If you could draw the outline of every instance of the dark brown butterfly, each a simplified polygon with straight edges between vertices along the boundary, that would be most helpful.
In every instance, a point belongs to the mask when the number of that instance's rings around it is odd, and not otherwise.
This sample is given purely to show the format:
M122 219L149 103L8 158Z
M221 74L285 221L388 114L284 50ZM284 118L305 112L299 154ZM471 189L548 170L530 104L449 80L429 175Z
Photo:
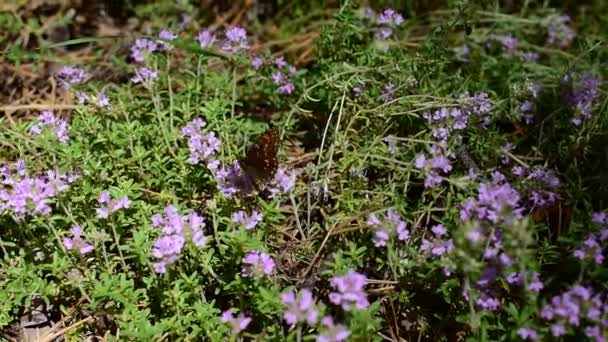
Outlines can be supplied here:
M245 158L239 161L240 165L251 184L258 188L265 183L272 179L278 167L278 154L280 139L278 128L270 128L258 138L256 142L249 147L246 152Z
M535 208L532 212L532 218L535 224L544 223L550 228L552 234L558 237L567 231L570 225L572 217L572 206L568 204L567 199L564 194L560 194L560 198L555 203L543 208Z

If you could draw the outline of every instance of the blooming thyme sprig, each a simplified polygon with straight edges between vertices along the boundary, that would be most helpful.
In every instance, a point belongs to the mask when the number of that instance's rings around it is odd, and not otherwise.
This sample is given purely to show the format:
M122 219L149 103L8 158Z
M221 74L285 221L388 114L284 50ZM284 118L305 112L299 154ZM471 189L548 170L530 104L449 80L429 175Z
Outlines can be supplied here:
M256 210L253 211L249 214L242 210L238 210L232 214L232 221L237 224L244 226L246 230L250 230L256 227L257 224L263 220L263 214Z
M230 53L237 53L249 49L249 45L247 37L247 31L243 28L239 26L236 26L225 29L224 33L224 40L218 40L216 34L209 30L204 30L199 33L196 38L198 41L201 48L205 49L213 47L214 44L219 41L223 51Z
M130 206L130 201L127 196L117 199L111 199L110 193L107 191L103 191L98 198L98 202L99 206L96 211L98 217L104 219L108 218L111 214L121 209L128 209Z
M64 247L68 250L76 250L82 255L87 254L94 250L93 245L86 241L81 237L83 231L80 225L74 224L71 228L70 233L71 231L71 237L65 237L63 241Z
M180 215L175 206L167 206L164 210L164 215L158 214L153 215L151 219L153 227L162 229L162 232L155 242L152 252L155 259L154 268L157 273L166 273L167 266L176 262L185 245L186 241L190 240L197 248L206 245L207 237L203 234L202 230L205 225L205 218L195 212L188 214Z
M26 163L22 160L18 160L13 168L7 165L0 166L0 214L12 213L19 218L23 218L27 215L33 216L38 215L49 216L53 210L50 205L52 199L67 190L70 184L78 178L77 174L58 173L58 171L48 170L36 177L33 177L28 174Z
M111 109L110 101L109 97L102 91L95 96L90 96L84 92L78 92L77 95L78 103L84 105L88 104L92 104L96 107L100 109Z
M471 250L472 258L483 258L484 264L480 266L481 272L472 276L474 284L465 288L465 298L469 299L469 291L477 290L476 304L479 308L490 311L497 310L500 304L495 285L503 276L503 271L513 266L513 259L505 249L504 232L511 230L516 221L522 218L523 209L520 205L521 195L506 181L506 177L498 172L492 172L492 183L481 183L478 188L478 195L465 200L461 206L460 217L469 228L464 234L464 239L460 243L459 249Z
M447 230L441 223L430 228L434 236L430 239L424 238L421 245L420 250L422 252L429 255L430 257L435 258L442 256L451 252L454 247L452 239L447 239L445 235L447 234Z
M569 73L564 76L562 80L562 101L573 110L574 116L570 121L576 126L580 126L583 121L590 119L600 91L599 87L601 83L599 79L587 74L578 75L578 74Z
M541 317L551 324L550 329L553 337L558 337L568 335L580 331L584 332L587 337L600 341L604 341L603 337L608 331L608 304L605 292L596 292L592 288L576 284L563 293L555 296L541 309Z
M146 67L142 67L138 69L137 69L135 74L131 79L132 82L137 84L138 83L148 84L152 82L154 80L158 78L158 72L154 70L150 69Z
M290 95L294 93L295 87L293 79L297 74L298 70L294 66L287 63L284 57L279 57L269 60L265 60L260 57L251 57L251 66L258 72L262 74L265 79L269 79L277 88L277 92L282 95Z
M375 27L373 30L375 38L381 40L385 40L389 38L393 35L395 29L403 24L404 20L403 16L391 8L385 8L382 12L378 13L374 12L370 7L367 7L364 12L364 17L370 21Z
M318 320L319 313L316 307L314 296L309 289L303 289L299 292L290 291L282 293L280 297L282 302L287 307L283 315L283 320L292 327L299 323L307 323L310 325L314 325Z
M269 185L268 190L270 194L269 198L274 198L281 194L285 194L292 190L295 186L296 181L298 173L294 170L289 171L282 167L279 167Z
M137 38L130 48L130 55L133 61L140 63L144 62L147 56L155 52L169 49L170 47L165 41L170 41L176 39L177 37L173 32L169 30L163 29L158 33L159 40L153 40L145 38Z
M242 271L243 276L248 277L261 278L265 276L273 275L275 268L275 262L273 258L268 254L257 250L253 250L245 255L242 260L242 262L244 265Z
M30 128L30 134L36 136L41 134L43 128L47 127L52 129L58 141L64 144L69 141L68 130L69 132L69 127L66 121L60 118L55 116L53 112L49 111L42 111L38 118L38 122Z
M237 316L234 316L232 309L228 309L222 313L221 318L222 321L230 325L232 329L230 333L234 336L238 335L247 328L247 326L252 322L252 318L247 316L242 313Z
M340 324L336 324L331 316L327 316L322 319L321 323L324 329L316 338L316 342L340 342L345 341L350 335L350 331L348 331L344 325Z
M384 247L392 236L396 236L399 241L405 241L409 239L410 233L407 227L407 223L401 218L397 212L392 209L388 209L386 215L386 217L381 221L376 214L370 214L367 221L367 226L374 229L374 233L373 242L376 247Z
M190 152L189 162L195 165L202 161L208 161L219 149L221 144L220 140L216 137L215 132L211 131L206 133L202 133L202 128L206 127L206 122L201 118L196 118L184 126L181 131L183 137L188 137L188 145Z
M344 276L336 276L332 278L330 282L332 286L336 291L329 294L329 299L333 304L341 306L343 310L350 311L354 308L359 309L364 309L368 307L369 303L366 292L364 290L368 280L366 276L353 270L349 270Z
M438 145L435 145L430 148L431 156L422 153L418 155L414 161L414 166L421 171L425 177L424 184L424 188L432 188L442 183L446 175L448 175L452 168L451 162L449 158L453 157L452 153L448 151L444 151L444 149Z
M81 68L73 66L63 66L57 74L56 77L60 85L65 89L70 89L74 86L84 83L89 77L85 70Z
M575 32L569 25L571 21L569 15L557 15L549 17L547 28L547 44L561 48L565 48L569 46L576 36Z

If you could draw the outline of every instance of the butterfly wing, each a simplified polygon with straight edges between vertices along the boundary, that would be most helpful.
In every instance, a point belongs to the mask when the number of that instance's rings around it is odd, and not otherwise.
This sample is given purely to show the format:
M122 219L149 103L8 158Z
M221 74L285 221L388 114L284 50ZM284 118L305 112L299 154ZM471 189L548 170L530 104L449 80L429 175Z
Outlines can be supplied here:
M248 148L245 158L240 162L241 166L254 183L263 183L271 179L274 175L278 167L278 157L277 157L279 146L279 133L277 128L271 128L261 135L256 142Z

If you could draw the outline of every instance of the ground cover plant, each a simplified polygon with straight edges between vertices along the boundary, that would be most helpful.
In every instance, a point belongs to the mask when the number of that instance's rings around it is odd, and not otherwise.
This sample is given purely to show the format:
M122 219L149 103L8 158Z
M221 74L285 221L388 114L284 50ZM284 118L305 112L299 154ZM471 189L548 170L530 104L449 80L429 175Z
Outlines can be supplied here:
M568 3L545 1L304 2L287 1L199 2L191 1L60 3L10 2L0 13L3 85L0 124L0 334L7 341L27 340L35 331L37 340L288 341L604 341L608 336L608 273L605 267L608 236L608 123L605 79L608 4L599 0Z

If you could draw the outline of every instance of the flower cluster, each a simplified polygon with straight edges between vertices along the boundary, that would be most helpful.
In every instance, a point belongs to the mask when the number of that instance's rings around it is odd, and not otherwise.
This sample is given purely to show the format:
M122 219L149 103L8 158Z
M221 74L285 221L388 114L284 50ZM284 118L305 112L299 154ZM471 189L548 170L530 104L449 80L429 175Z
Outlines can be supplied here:
M269 198L273 198L281 194L285 194L292 190L295 186L297 174L295 170L288 171L280 166L270 183L268 190L270 194Z
M597 265L601 265L605 261L604 250L605 243L608 239L608 229L603 229L598 233L592 233L588 234L586 238L579 247L575 249L573 253L574 257L582 261L593 260Z
M60 70L56 76L59 84L65 89L71 89L75 85L80 84L85 82L89 76L83 69L77 67L71 66L63 66Z
M140 63L144 61L146 56L158 50L159 49L159 45L157 41L144 38L140 38L136 40L130 48L130 55L133 61Z
M109 109L111 108L110 104L110 100L108 96L102 91L95 96L90 96L84 92L78 92L77 95L78 103L84 105L90 103L101 109Z
M539 339L539 335L538 334L534 329L527 327L523 327L519 329L518 328L517 335L524 340L530 340L535 341Z
M207 133L202 133L202 128L206 126L206 124L204 120L200 118L196 118L184 126L181 131L183 137L187 137L190 154L189 162L195 165L202 161L209 161L212 156L220 149L220 140L215 136L215 132L212 131Z
M71 228L71 237L64 238L63 243L64 247L68 250L72 250L73 249L78 251L82 255L88 254L94 249L93 245L81 238L82 233L82 229L79 225L75 224Z
M562 100L567 106L571 107L574 112L574 116L571 120L572 123L577 126L581 125L582 121L590 119L592 110L599 95L599 89L600 83L599 79L595 78L588 74L579 75L573 74L566 74L562 80L562 85L563 89L562 96Z
M353 306L358 309L364 309L369 306L369 302L367 298L367 295L364 290L367 283L367 277L364 275L350 269L346 275L342 276L336 276L331 279L331 286L337 291L329 293L329 299L331 303L341 306L343 310L348 311L352 310Z
M154 268L157 273L165 273L167 270L166 266L176 262L184 247L187 240L189 238L196 247L201 247L206 244L207 238L201 231L205 224L204 218L195 212L185 215L180 215L176 208L172 206L167 206L164 210L164 215L156 214L152 216L152 226L158 228L162 228L162 235L155 241L152 253L157 260L154 264Z
M230 325L232 329L232 335L235 336L239 334L246 329L251 322L251 317L246 316L242 313L235 317L231 309L230 309L223 312L221 316L221 320L226 323Z
M488 94L484 92L477 92L472 95L466 93L461 95L459 100L463 102L463 110L469 115L474 115L480 118L483 125L486 126L490 123L490 118L489 113L492 108L489 98Z
M108 218L111 214L121 209L126 209L130 207L130 202L127 196L117 199L111 199L110 193L107 191L103 191L98 198L98 202L99 206L96 211L98 217L104 219Z
M160 31L158 35L161 40L152 40L144 38L136 39L132 46L130 48L130 55L133 61L139 63L144 62L146 56L157 51L169 49L169 45L164 41L169 40L173 40L178 37L171 31L165 29Z
M497 281L503 269L513 265L513 260L503 249L503 228L512 224L514 220L521 218L523 209L519 204L521 195L505 180L504 175L494 171L491 183L480 183L478 190L478 196L465 199L460 211L460 218L466 222L470 222L472 227L466 234L466 240L474 246L483 247L482 254L485 263L484 268L476 282L475 286L479 292L476 302L481 309L490 311L498 309L500 303L494 292L493 286Z
M251 60L251 64L255 70L265 73L270 80L277 86L277 92L282 95L291 95L295 91L295 87L293 80L297 73L297 69L293 66L288 64L282 56L271 60L265 60L260 57L253 57Z
M576 35L573 29L569 25L570 21L570 17L566 15L557 15L549 18L548 25L548 29L547 44L555 46L561 48L565 48L569 46L574 39Z
M452 169L451 162L449 158L452 157L451 153L442 151L444 150L436 144L430 148L431 156L422 153L418 155L414 161L414 166L422 172L425 177L424 184L425 188L432 188L442 183L445 175L449 174Z
M375 12L369 7L365 9L365 17L373 22L377 27L375 30L375 35L376 39L382 39L384 40L390 38L393 34L395 28L400 26L403 24L404 20L403 16L394 10L390 8L385 8L382 12L378 13Z
M491 41L499 43L501 47L502 52L506 55L511 57L516 56L521 60L525 62L535 62L539 59L539 54L535 52L531 51L522 51L518 49L519 42L518 38L511 34L505 34L501 35L495 35L491 37Z
M26 215L43 215L47 216L51 214L50 200L68 189L68 185L78 179L77 175L62 174L56 171L49 170L39 177L32 177L28 175L26 164L22 159L16 162L14 169L6 165L0 166L0 214L11 212L18 217L22 218Z
M246 30L238 26L227 28L224 32L224 39L221 43L221 49L226 52L233 53L237 53L243 50L249 49L249 44L247 38L247 34ZM200 47L204 49L212 47L217 40L216 34L208 30L203 31L199 32L196 39L198 40Z
M263 217L262 213L256 210L252 211L249 215L244 211L240 210L232 213L232 219L234 223L242 225L248 230L254 229L258 223L262 221Z
M135 75L130 79L134 83L148 83L158 78L158 72L151 69L144 67L140 67L142 68L137 69Z
M283 317L287 324L293 326L299 323L307 323L311 326L317 322L319 313L315 306L315 300L312 293L309 289L304 289L297 293L290 291L281 294L280 299L287 307L286 311L284 312Z
M531 276L527 283L527 290L534 292L538 292L544 288L544 285L540 278L539 272L532 272ZM521 272L513 272L506 277L507 283L520 286L524 284L524 280Z
M450 108L442 108L437 110L432 113L428 112L423 113L423 117L433 126L432 135L437 141L445 143L451 135L453 131L459 131L464 129L468 126L469 115L459 107L454 107Z
M319 334L316 339L316 342L338 342L345 341L350 336L350 332L346 329L344 325L340 324L335 324L331 316L325 316L321 322L325 329L324 329L323 333Z
M384 220L382 221L374 214L369 215L367 222L368 227L373 228L374 232L373 242L376 247L382 247L387 245L387 243L391 236L396 235L399 241L403 241L408 240L410 236L410 232L407 228L407 223L403 221L399 214L392 209L389 209Z
M475 220L484 221L488 221L493 224L497 224L503 222L509 226L513 217L517 218L521 218L523 209L519 206L520 199L520 195L510 184L506 182L503 175L495 171L492 183L480 183L478 189L478 194L477 198L471 197L465 200L460 211L460 218L464 221Z
M263 277L267 275L273 275L275 268L275 263L273 258L268 254L257 250L253 250L245 255L242 260L242 262L244 265L242 271L243 276L248 277L255 277L259 278Z
M575 285L563 293L555 296L541 309L541 317L547 321L551 325L550 329L552 336L557 337L563 336L574 330L582 328L586 336L597 341L604 341L603 337L608 330L608 304L605 293L595 292L592 288L579 285Z
M433 238L429 239L424 238L420 247L420 251L424 253L428 253L431 257L436 258L451 252L454 247L452 239L446 239L447 230L441 223L430 228L433 234Z
M532 189L529 194L529 201L532 208L540 208L545 207L554 203L558 200L558 194L553 192L559 187L560 183L559 179L552 171L539 166L536 166L529 170L522 168L516 170L520 177L525 177L527 182Z
M69 127L66 121L60 118L55 116L53 112L49 111L43 111L38 118L38 122L30 128L30 134L35 136L41 134L44 127L52 129L59 142L63 143L67 143L69 141L68 130L69 132Z

